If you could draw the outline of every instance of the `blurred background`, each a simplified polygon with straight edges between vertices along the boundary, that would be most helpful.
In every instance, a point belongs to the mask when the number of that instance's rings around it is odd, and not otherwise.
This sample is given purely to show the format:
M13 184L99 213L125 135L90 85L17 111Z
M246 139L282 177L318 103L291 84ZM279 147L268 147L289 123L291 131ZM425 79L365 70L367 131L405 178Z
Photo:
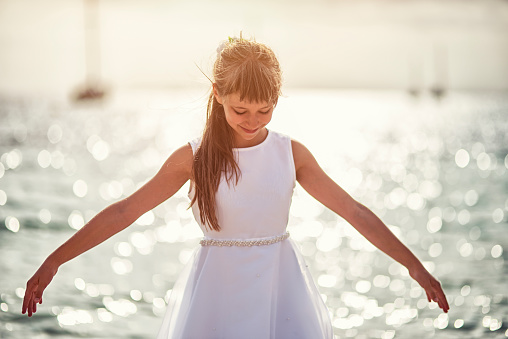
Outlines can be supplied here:
M103 244L62 266L44 295L44 302L31 320L20 312L25 283L48 255L101 209L130 194L153 175L172 151L201 133L210 83L201 72L210 75L218 44L229 36L254 37L274 48L284 71L284 92L268 128L293 136L311 150L327 173L352 195L377 213L441 281L452 309L444 315L425 296L403 268L367 243L351 226L319 204L297 185L290 214L289 231L301 248L330 312L336 338L508 338L507 252L508 244L508 2L504 0L420 1L321 0L315 1L176 1L48 0L42 1L0 0L0 273L0 338L153 338L157 334L173 283L203 236L188 209L187 183L176 195Z

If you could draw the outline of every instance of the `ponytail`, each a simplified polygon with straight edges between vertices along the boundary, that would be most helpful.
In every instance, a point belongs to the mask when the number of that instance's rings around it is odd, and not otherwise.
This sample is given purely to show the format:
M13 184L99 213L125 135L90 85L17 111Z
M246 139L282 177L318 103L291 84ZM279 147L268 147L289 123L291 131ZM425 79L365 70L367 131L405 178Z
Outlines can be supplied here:
M233 132L226 120L223 106L217 102L212 90L209 98L207 108L207 119L200 146L195 153L192 169L192 179L194 183L195 193L190 205L194 204L197 200L201 222L207 229L209 226L212 230L221 231L216 213L216 202L215 195L218 189L223 174L228 184L235 178L235 184L239 181L240 170L235 160L233 152Z

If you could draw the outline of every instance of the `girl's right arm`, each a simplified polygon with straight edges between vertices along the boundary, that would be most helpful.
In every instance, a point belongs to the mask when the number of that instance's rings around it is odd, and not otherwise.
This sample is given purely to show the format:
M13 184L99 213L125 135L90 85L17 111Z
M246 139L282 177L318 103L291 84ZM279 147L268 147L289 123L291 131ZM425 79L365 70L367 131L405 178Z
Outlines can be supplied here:
M28 311L29 318L36 311L36 305L42 303L42 295L44 290L51 281L61 265L79 255L101 243L115 234L126 228L146 212L152 209L176 193L190 178L193 158L191 146L187 144L177 150L169 157L156 175L138 190L128 197L109 206L98 214L63 244L50 254L40 267L27 283L22 309L23 315Z

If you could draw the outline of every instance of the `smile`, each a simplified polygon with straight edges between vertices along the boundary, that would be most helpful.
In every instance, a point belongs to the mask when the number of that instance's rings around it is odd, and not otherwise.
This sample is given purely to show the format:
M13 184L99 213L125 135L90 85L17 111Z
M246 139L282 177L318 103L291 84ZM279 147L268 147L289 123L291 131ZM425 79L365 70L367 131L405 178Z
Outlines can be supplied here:
M241 126L240 126L245 132L251 134L255 133L258 129L252 130L247 129Z

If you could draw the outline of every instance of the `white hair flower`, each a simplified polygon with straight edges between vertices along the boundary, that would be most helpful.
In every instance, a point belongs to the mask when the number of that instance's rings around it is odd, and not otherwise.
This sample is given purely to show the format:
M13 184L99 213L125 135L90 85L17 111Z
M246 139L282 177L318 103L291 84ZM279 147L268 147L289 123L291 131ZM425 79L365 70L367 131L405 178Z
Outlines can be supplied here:
M228 40L226 40L222 41L220 45L217 48L217 52L219 55L226 46L228 44L236 42L243 40L242 33L241 31L240 33L240 38L234 37L228 37Z
M217 53L220 54L221 54L222 50L226 47L227 41L222 41L220 45L217 48Z

